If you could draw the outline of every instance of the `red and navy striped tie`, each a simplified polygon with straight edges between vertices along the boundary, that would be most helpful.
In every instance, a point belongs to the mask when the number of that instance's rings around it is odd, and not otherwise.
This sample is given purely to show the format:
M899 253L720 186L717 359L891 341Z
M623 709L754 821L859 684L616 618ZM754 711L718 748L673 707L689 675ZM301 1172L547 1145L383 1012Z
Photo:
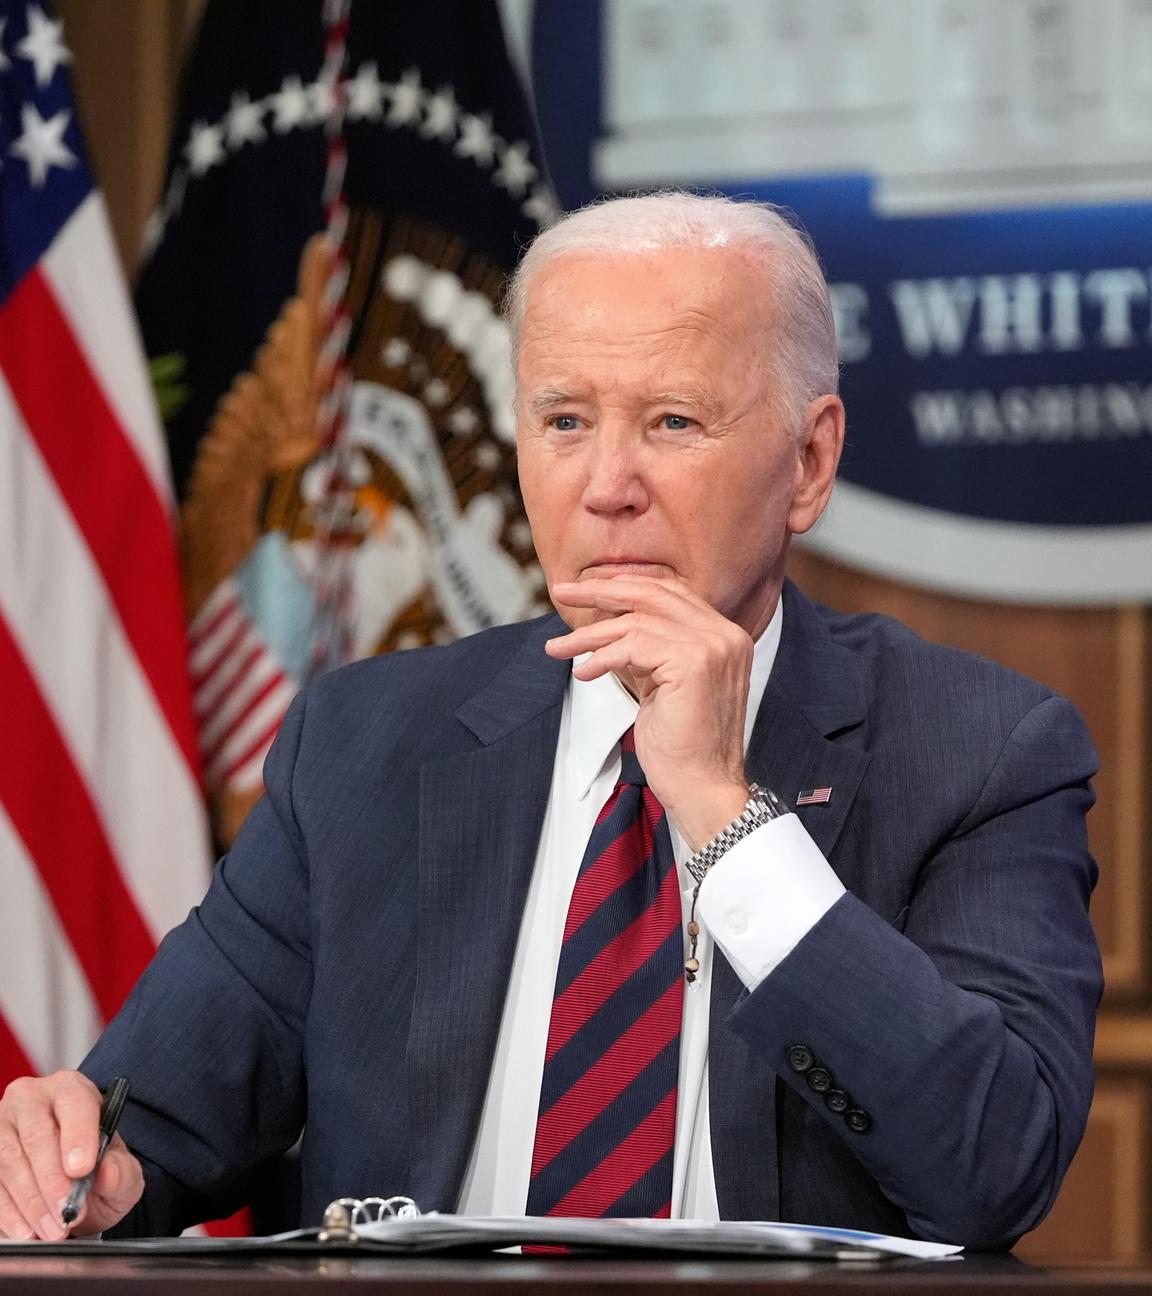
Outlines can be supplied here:
M635 753L631 729L622 738L622 766L618 783L597 819L575 883L564 932L548 1038L526 1213L560 1216L668 1217L670 1213L683 985L682 911L676 867L665 812L647 785Z

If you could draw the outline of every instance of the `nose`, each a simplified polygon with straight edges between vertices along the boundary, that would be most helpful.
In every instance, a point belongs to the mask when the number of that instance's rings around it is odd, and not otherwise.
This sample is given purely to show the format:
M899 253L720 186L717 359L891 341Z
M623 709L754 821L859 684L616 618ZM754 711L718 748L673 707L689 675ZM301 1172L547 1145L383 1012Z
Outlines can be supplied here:
M589 512L607 515L642 514L649 507L649 494L642 469L636 435L631 429L621 426L602 426L588 444L587 474L581 502Z

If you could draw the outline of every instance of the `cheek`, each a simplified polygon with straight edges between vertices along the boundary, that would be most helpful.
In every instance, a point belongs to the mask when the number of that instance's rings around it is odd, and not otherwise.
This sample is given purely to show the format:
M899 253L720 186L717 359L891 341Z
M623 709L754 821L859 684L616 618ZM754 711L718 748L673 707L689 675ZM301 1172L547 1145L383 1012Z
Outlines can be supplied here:
M526 512L531 528L536 555L549 582L564 579L571 575L563 570L566 525L573 509L562 475L548 470L548 466L536 456L522 454L519 463L519 481Z

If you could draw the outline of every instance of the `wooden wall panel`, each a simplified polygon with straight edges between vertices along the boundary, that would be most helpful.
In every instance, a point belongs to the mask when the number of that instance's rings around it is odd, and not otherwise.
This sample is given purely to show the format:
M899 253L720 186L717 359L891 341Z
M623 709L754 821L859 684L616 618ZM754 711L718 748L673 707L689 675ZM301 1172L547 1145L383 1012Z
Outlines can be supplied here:
M163 174L180 65L186 43L206 0L55 0L55 9L64 23L65 39L73 54L72 74L78 106L95 175L104 190L113 231L126 272L132 277L137 264L143 229L158 197Z
M1131 1258L1143 1254L1147 1247L1149 1127L1150 1086L1146 1078L1100 1078L1083 1145L1069 1172L1059 1198L1048 1219L1017 1246L1016 1253L1025 1259L1042 1261Z

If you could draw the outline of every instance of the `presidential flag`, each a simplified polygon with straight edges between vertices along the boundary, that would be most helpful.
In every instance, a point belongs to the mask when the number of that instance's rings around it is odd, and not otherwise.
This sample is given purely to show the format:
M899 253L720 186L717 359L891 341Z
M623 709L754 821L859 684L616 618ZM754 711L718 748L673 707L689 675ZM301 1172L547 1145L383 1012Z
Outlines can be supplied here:
M261 764L294 691L320 670L372 653L440 642L545 609L546 592L515 480L509 336L499 311L506 273L554 208L495 4L488 0L440 0L435 6L360 0L210 0L189 64L161 202L152 221L137 302L181 487L192 672L204 767L219 839L227 843L261 790Z
M185 636L166 453L136 330L102 202L88 168L68 82L69 55L59 23L38 3L0 0L0 1086L17 1074L75 1065L131 987L166 930L184 917L206 888L209 855L187 671Z

